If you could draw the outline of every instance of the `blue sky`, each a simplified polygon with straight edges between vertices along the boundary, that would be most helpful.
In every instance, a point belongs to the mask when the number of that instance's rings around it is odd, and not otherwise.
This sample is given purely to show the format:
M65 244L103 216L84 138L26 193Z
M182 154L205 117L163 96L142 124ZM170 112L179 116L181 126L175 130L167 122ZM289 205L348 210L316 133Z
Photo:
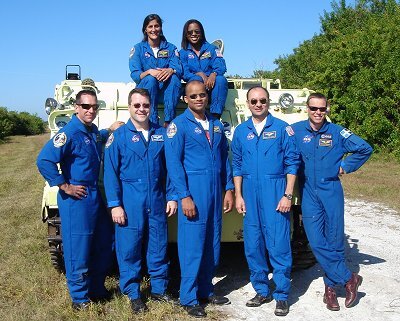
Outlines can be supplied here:
M276 67L272 62L281 55L290 54L299 44L320 32L320 17L324 11L331 11L331 0L282 0L278 1L260 0L232 1L226 0L178 1L138 1L116 0L112 1L44 0L13 0L0 3L0 32L2 45L0 51L0 105L12 110L31 112L45 118L44 107L45 98L53 96L55 85L64 79L66 64L80 64L82 69L82 79L90 77L97 81L130 82L128 59L130 48L142 39L141 29L144 17L151 13L158 13L164 21L163 29L168 41L180 48L181 37L183 25L188 19L195 18L203 23L208 41L223 38L225 46L224 56L227 64L227 74L249 76L257 69L271 70Z

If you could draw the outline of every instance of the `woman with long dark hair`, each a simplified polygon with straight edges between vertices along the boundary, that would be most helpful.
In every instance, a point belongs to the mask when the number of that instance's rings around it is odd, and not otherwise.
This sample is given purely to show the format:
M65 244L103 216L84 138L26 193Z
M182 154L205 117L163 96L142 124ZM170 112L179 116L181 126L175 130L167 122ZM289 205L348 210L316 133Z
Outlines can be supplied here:
M150 92L151 112L150 121L154 123L158 123L158 114L157 107L159 98L159 94L164 93L164 115L165 127L175 116L175 110L179 100L181 84L180 79L182 75L182 67L176 46L166 41L162 28L162 19L156 14L150 14L144 20L142 29L143 35L143 40L132 48L130 55L129 64L132 79L136 83L138 88L145 88Z

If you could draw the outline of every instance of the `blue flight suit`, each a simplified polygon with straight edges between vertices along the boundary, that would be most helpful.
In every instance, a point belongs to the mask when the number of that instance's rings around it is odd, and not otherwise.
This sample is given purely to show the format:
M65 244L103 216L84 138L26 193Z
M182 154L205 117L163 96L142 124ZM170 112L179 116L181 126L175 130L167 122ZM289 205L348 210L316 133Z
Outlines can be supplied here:
M196 206L196 217L189 219L183 214L181 201L178 205L178 249L181 271L180 304L187 306L198 304L198 298L207 298L214 294L212 280L219 262L222 212L222 196L223 190L234 189L228 157L228 144L224 132L223 123L208 114L210 143L206 137L206 133L201 124L196 121L188 107L185 112L176 118L169 126L167 130L167 138L165 146L168 172L177 195L179 199L191 196Z
M122 206L127 216L127 224L122 226L115 223L116 250L120 273L120 290L131 299L136 299L140 297L141 268L142 258L142 244L145 243L148 271L151 277L152 294L164 294L166 290L168 281L167 234L167 216L166 212L165 187L167 181L164 148L165 128L150 122L149 139L147 143L141 132L137 130L130 119L126 125L116 130L107 142L105 152L104 181L108 207ZM174 195L170 194L166 198L171 200Z
M179 101L181 85L182 68L177 47L166 41L161 41L157 57L155 57L152 49L147 41L142 41L134 46L131 51L129 62L131 77L136 84L138 88L145 88L150 92L151 110L150 121L154 123L158 123L158 109L159 93L164 93L164 119L168 122L175 118L175 110ZM160 82L152 76L148 75L140 80L140 74L149 69L156 69L159 68L171 68L176 71L166 82Z
M112 222L106 211L99 189L98 181L102 151L102 144L109 134L106 130L98 131L97 127L93 124L90 128L85 125L73 114L71 121L56 134L43 148L37 157L37 167L50 186L55 186L65 183L86 186L87 197L80 199L70 196L60 189L57 198L57 202L62 224L62 239L67 282L72 301L76 303L88 302L90 298L100 298L105 296L107 292L104 286L104 280L112 264L112 251L113 239ZM56 167L59 162L62 173Z
M344 252L345 248L344 239L344 196L342 186L338 176L340 167L347 173L354 172L366 162L372 153L372 149L370 145L347 129L335 124L326 121L319 131L313 131L308 119L291 125L294 131L297 146L301 153L302 162L299 173L299 185L302 196L302 217L305 230L311 247L316 258L325 272L324 283L330 287L347 283L351 277L351 271L346 267ZM353 153L344 159L343 156L348 153Z
M231 145L233 158L232 157L233 176L242 176L243 197L246 205L246 214L244 218L244 238L245 252L250 271L250 279L255 290L259 294L266 297L270 295L268 275L269 271L266 258L266 249L268 252L270 261L273 268L273 278L276 285L276 289L273 295L276 300L287 300L290 287L290 276L292 260L290 242L290 213L284 213L276 211L278 204L285 192L287 179L285 175L290 174L296 175L300 163L300 159L291 130L287 123L274 117L269 113L264 127L259 137L254 126L252 118L241 124L235 130L233 140Z
M217 73L214 87L211 92L211 96L210 109L211 113L223 114L222 113L224 109L228 91L228 84L227 79L223 76L226 72L226 65L222 54L216 46L205 41L201 47L199 56L193 51L191 45L189 44L187 49L180 49L180 57L183 67L183 80L187 82L195 80L203 82L203 79L195 73L199 72L204 72L208 76L213 72Z

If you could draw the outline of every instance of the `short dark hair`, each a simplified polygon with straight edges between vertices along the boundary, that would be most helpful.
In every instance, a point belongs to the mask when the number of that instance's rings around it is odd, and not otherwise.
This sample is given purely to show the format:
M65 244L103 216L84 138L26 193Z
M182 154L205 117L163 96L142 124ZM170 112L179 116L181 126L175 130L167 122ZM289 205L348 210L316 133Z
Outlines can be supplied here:
M144 88L134 88L129 92L128 99L128 105L131 105L132 99L132 95L136 93L146 97L150 100L150 95L148 90Z
M166 39L164 35L163 34L162 26L163 22L159 15L155 14L148 14L150 15L146 16L143 22L142 31L144 38L143 36L143 41L147 41L148 39L148 37L145 31L148 25L152 20L156 20L157 22L160 26L160 37L161 41L166 41Z
M326 108L328 104L328 102L326 96L324 94L317 92L313 93L311 93L308 97L306 103L307 106L309 106L309 101L313 98L321 99L325 100L326 104Z
M255 86L254 86L249 89L246 94L246 99L248 100L249 95L250 91L252 91L254 89L261 89L265 91L267 95L267 99L271 98L270 97L269 93L267 89L259 85Z
M198 25L200 29L202 38L201 39L201 44L208 40L206 40L205 32L203 26L200 21L199 21L195 19L190 19L184 24L182 36L181 47L186 50L188 47L187 33L189 25L193 23L199 24Z
M81 97L83 95L88 95L92 96L96 98L96 102L97 100L97 96L95 92L91 89L86 89L79 91L77 95L76 94L76 98L75 103L78 104L80 103Z

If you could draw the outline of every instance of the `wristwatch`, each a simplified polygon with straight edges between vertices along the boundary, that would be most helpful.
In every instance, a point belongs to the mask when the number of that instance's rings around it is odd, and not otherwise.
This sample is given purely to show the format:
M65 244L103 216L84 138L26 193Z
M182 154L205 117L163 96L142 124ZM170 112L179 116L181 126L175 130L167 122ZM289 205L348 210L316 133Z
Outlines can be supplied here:
M288 200L292 200L293 196L292 194L286 194L286 192L283 196L287 198Z

